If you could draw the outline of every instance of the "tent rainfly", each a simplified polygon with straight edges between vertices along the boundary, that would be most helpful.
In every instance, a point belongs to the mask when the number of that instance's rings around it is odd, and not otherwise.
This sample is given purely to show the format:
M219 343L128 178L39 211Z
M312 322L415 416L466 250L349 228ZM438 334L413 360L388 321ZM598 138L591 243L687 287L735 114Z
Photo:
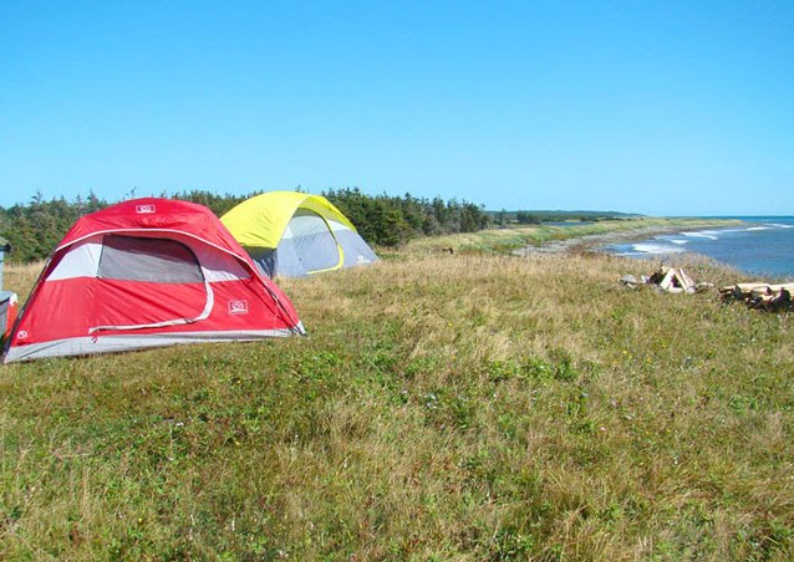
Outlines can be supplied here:
M51 255L16 323L6 344L4 362L59 356L80 355L204 341L256 340L261 338L305 333L290 301L273 282L263 276L231 235L209 209L198 204L163 199L147 198L123 202L79 219Z
M269 276L300 277L350 267L378 262L377 256L357 232L353 224L333 205L325 197L296 192L276 191L258 195L239 204L220 219L265 274Z

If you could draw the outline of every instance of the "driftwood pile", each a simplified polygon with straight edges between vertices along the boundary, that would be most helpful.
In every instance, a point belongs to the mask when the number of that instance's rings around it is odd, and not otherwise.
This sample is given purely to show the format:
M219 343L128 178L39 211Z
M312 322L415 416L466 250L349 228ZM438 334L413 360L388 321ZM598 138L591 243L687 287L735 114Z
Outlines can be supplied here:
M710 283L697 283L685 273L683 269L662 266L650 276L641 275L641 284L651 285L661 292L693 294L707 289L714 286ZM637 288L638 283L636 278L632 275L628 275L621 278L621 283L625 286L632 289Z
M794 300L792 296L794 292L794 283L780 284L758 283L743 283L719 288L720 297L724 303L739 301L746 303L749 308L773 312L784 311L794 312ZM626 288L637 289L639 285L650 285L660 292L694 294L713 288L715 284L704 282L696 283L683 269L661 266L651 276L641 275L639 282L634 275L625 275L619 280Z
M794 304L791 299L794 292L794 283L783 284L749 283L743 283L721 288L719 291L723 302L742 301L746 303L748 307L768 311L794 311Z

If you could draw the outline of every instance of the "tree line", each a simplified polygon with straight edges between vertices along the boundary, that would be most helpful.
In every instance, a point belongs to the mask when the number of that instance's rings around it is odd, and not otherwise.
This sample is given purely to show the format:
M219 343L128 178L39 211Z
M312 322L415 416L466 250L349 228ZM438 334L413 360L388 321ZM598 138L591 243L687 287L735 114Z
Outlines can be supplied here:
M490 225L492 220L482 207L465 201L419 198L406 194L401 197L384 194L373 196L362 193L357 187L335 190L328 190L322 193L351 220L364 239L371 244L390 247L398 246L415 237L450 233L478 231ZM61 197L46 200L40 192L33 196L29 202L0 208L0 236L8 240L13 248L9 260L26 263L46 258L80 216L105 208L112 204L91 192L85 197L78 196L71 201ZM192 190L170 195L171 198L194 202L207 206L219 217L241 202L262 192L254 192L243 195L219 194L204 190Z
M369 242L379 245L393 247L419 236L428 236L451 233L472 232L486 228L491 224L491 217L481 207L469 202L452 199L446 202L438 196L432 199L412 197L408 192L402 197L383 195L371 196L362 193L356 187L338 190L328 190L322 194L352 221L363 238Z

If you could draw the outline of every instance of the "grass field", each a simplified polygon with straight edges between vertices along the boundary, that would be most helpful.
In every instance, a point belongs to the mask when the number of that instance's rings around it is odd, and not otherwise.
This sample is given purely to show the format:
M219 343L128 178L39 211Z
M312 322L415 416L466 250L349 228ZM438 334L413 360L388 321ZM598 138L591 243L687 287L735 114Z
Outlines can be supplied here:
M0 560L277 560L368 561L791 560L794 556L794 360L792 319L720 304L714 292L690 296L624 290L616 280L625 273L648 273L653 264L600 256L542 256L526 259L484 254L426 255L411 249L378 265L283 283L311 336L251 344L199 345L78 359L46 360L0 367ZM6 267L6 285L24 295L35 280L36 268ZM734 282L737 273L696 262L688 269L698 281Z

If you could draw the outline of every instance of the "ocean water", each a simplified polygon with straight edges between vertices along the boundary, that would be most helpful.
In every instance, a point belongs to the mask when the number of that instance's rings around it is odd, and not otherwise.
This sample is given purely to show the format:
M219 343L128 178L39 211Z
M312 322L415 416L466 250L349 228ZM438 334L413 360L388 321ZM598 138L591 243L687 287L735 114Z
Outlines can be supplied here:
M689 252L706 256L736 267L746 272L762 276L781 277L790 281L794 280L794 217L718 217L742 219L745 225L730 228L695 230L676 234L662 235L644 241L612 245L603 249L608 252L629 257L662 259Z

